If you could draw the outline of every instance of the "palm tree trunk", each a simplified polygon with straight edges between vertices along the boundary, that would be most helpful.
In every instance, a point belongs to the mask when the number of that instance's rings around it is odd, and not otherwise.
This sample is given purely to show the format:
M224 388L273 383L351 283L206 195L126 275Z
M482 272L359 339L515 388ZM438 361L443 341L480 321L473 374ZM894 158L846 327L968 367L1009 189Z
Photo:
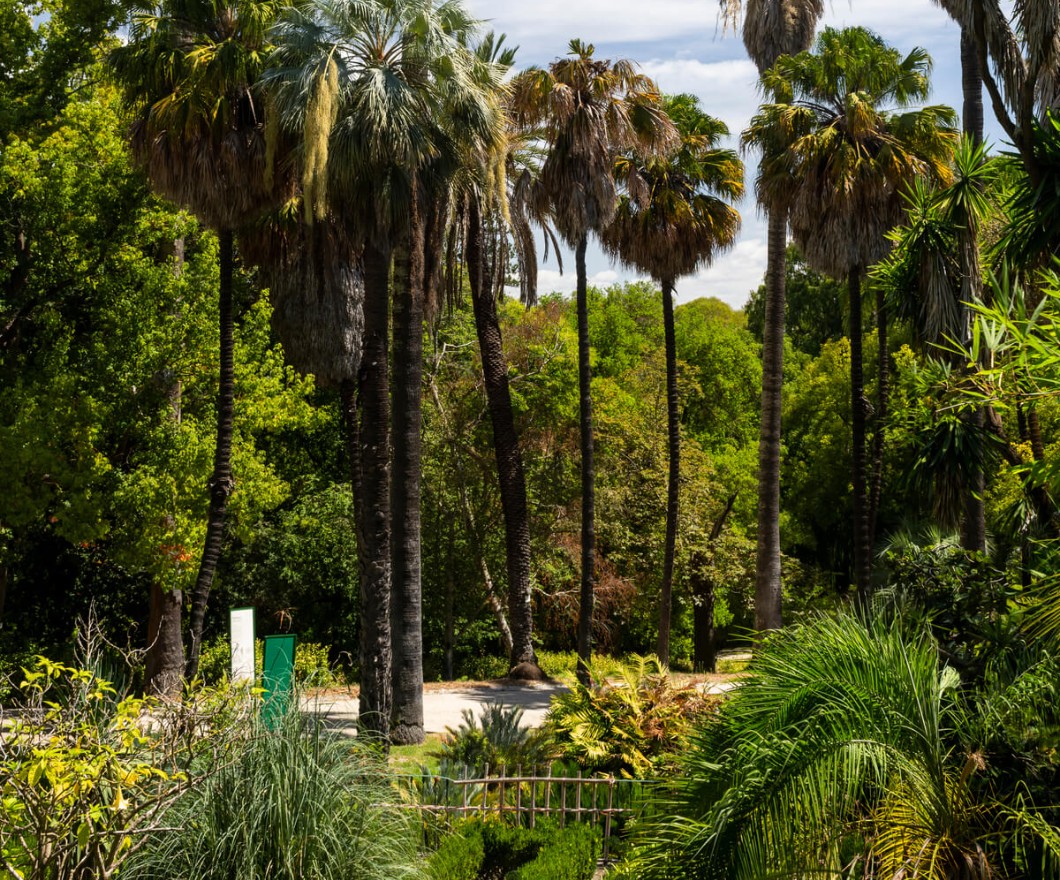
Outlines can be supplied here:
M691 561L690 582L694 600L693 615L693 670L699 673L715 671L717 647L715 620L715 609L716 593L713 578L704 570L706 563L701 553L697 553Z
M783 210L777 209L770 213L768 227L767 276L763 339L763 368L759 454L759 479L755 608L755 630L761 633L782 627L780 527L781 409L782 403L784 327L785 317L785 277L787 217Z
M977 144L982 143L984 122L982 95L983 85L974 35L968 28L962 28L961 39L962 90L963 94L962 128L965 134ZM965 488L964 519L962 531L962 546L965 550L984 552L986 543L985 526L985 475L980 467L971 475L970 484ZM984 412L980 407L971 413L969 419L973 428L982 430L985 423Z
M879 285L876 291L876 308L878 351L877 370L877 404L874 422L873 450L871 478L869 497L869 541L871 547L875 540L877 517L881 498L885 435L889 393L889 366L888 319L885 300L885 290Z
M668 480L664 562L660 600L657 654L662 664L669 665L672 606L672 589L674 569L679 498L680 460L680 436L673 295L674 285L672 279L663 279L662 284L666 371L668 439Z
M392 683L390 511L389 479L390 467L388 353L390 254L371 246L365 252L365 317L364 346L358 380L358 397L360 404L360 460L361 500L357 508L358 551L360 572L361 615L359 731L384 745L388 742Z
M190 645L186 671L189 680L197 675L206 608L222 547L227 504L234 487L231 463L234 399L234 342L232 289L234 253L233 233L229 228L218 232L220 269L219 292L219 318L220 360L214 469L208 484L209 502L206 537L198 574L192 592L192 605L189 626Z
M508 622L510 626L510 674L523 679L540 680L544 675L538 666L532 640L532 618L530 568L531 559L530 534L525 478L518 435L515 428L506 363L493 288L486 277L482 248L482 217L477 199L471 198L467 250L467 260L473 308L481 356L484 382L494 438L494 446L505 527L508 583Z
M861 272L857 266L850 270L848 281L850 305L851 392L853 485L853 525L854 581L857 588L859 602L863 610L867 609L871 591L871 547L866 475L866 420L867 402L864 395L864 379L862 333Z
M590 353L587 302L587 275L585 258L588 236L583 233L576 246L578 349L582 502L580 605L577 639L578 647L578 678L586 687L589 682L589 662L591 657L594 595L594 566L595 550L593 436L592 417Z
M982 75L979 67L978 52L974 34L967 28L962 27L960 48L962 72L962 90L963 94L962 127L964 133L972 139L975 144L982 143L984 122L982 97L983 83Z
M420 512L423 347L424 231L420 206L414 197L407 236L400 242L394 256L393 327L394 344L392 390L393 455L391 489L392 535L391 545L392 573L393 700L391 710L390 741L396 744L418 744L424 741L423 690L421 523Z

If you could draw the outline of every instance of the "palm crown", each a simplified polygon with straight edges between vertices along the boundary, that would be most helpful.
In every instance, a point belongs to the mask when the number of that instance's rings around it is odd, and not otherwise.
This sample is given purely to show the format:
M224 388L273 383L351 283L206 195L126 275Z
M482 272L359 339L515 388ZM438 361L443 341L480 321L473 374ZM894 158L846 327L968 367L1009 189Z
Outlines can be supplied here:
M772 101L760 108L743 137L743 145L760 147L763 154L757 185L759 199L771 207L789 207L792 231L811 266L841 277L853 266L868 266L885 255L888 244L883 234L899 221L903 207L902 194L914 177L924 176L947 182L950 176L948 164L957 136L954 110L943 106L909 107L929 94L930 57L919 47L904 57L863 27L843 30L827 29L820 36L816 52L783 57L762 78L763 87Z

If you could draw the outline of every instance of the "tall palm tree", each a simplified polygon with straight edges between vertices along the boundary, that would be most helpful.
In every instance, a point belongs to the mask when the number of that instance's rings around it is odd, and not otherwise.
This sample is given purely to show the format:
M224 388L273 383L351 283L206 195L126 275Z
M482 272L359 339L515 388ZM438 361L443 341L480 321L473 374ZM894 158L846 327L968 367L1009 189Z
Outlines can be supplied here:
M763 377L759 447L755 627L758 632L779 628L782 623L780 528L781 405L782 401L785 300L785 262L787 230L786 207L782 199L763 204L768 213L766 291L763 336ZM825 10L822 0L721 0L723 18L736 25L741 9L745 11L742 33L745 48L761 74L773 66L779 57L804 51L811 45L817 22Z
M401 743L423 739L419 481L420 414L425 263L425 219L436 193L459 165L462 141L493 126L493 103L473 81L474 60L466 42L476 25L459 2L424 3L413 0L315 0L312 4L288 10L275 31L277 66L269 80L287 130L303 134L302 182L308 222L324 214L333 203L364 242L364 344L358 382L360 462L354 469L359 484L358 533L362 579L361 714L365 731ZM393 302L393 408L390 403L388 326L391 295Z
M476 47L478 81L498 99L499 118L505 121L504 138L481 144L470 153L460 186L462 194L453 226L464 234L464 252L494 444L504 522L508 589L508 621L510 625L509 677L538 681L545 676L538 665L532 637L531 552L529 513L522 453L515 423L497 306L508 270L507 236L511 233L520 267L523 298L528 304L536 297L536 252L531 224L545 225L539 206L531 203L534 177L532 162L526 163L524 134L515 129L506 113L501 112L509 94L502 82L514 63L515 49L503 48L504 37L489 33Z
M660 94L652 81L638 72L630 61L596 60L594 47L574 38L567 57L555 60L547 69L531 68L519 75L512 85L512 110L519 125L539 128L550 149L542 165L540 181L558 231L576 253L582 507L580 608L578 628L579 677L587 681L591 649L594 590L595 526L593 442L590 353L588 329L586 251L589 233L607 227L617 207L617 186L613 172L616 154L631 149L644 153L668 149L676 138L676 130L663 112Z
M196 675L205 610L221 550L227 502L235 486L231 468L232 423L234 402L234 357L232 292L235 232L276 202L279 189L265 174L265 106L257 90L265 56L267 32L277 6L270 0L165 0L139 9L134 15L127 42L110 53L112 66L134 116L131 139L134 156L145 169L155 190L191 210L218 233L220 248L219 320L220 374L217 403L217 432L213 472L208 482L209 500L206 537L192 598L188 676ZM179 686L175 650L164 663L167 691ZM178 601L168 619L179 631ZM179 640L163 639L162 644L179 644Z
M627 188L611 224L600 234L606 249L618 258L651 275L662 287L666 367L669 466L663 576L661 586L657 656L668 665L672 591L677 525L680 467L680 436L673 298L677 279L710 262L715 254L733 244L741 222L738 212L724 200L736 200L743 194L743 166L733 151L717 148L718 140L729 133L724 124L702 112L694 96L680 95L666 99L665 109L682 136L679 148L668 154L641 159L630 152L617 160L616 176Z
M919 47L903 57L874 34L862 28L828 29L819 36L815 51L781 58L763 77L763 87L773 102L762 106L743 136L744 143L762 149L758 188L767 204L777 201L788 205L793 236L812 268L849 281L850 312L855 582L862 602L867 600L870 588L872 537L870 531L865 433L868 404L864 397L861 290L865 270L888 253L887 232L903 217L904 194L914 179L922 176L948 183L950 174L948 162L957 138L954 111L941 105L909 109L929 94L930 57Z

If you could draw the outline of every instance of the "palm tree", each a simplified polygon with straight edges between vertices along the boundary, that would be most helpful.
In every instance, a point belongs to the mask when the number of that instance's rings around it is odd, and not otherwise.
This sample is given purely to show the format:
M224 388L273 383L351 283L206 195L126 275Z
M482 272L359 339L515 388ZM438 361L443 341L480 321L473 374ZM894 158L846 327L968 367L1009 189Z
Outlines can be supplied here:
M508 620L510 627L509 677L536 681L545 677L538 665L532 637L530 525L523 458L514 416L497 306L508 270L507 240L510 231L521 270L523 299L529 304L536 298L536 252L531 224L545 225L539 207L531 202L535 169L526 162L524 136L512 126L506 113L498 115L506 122L503 139L481 144L470 155L461 180L462 195L454 230L462 231L469 284L493 437L504 523L508 585ZM489 33L476 48L478 78L484 89L497 96L499 112L509 95L502 82L514 63L515 50L503 48L504 37Z
M651 80L636 71L631 61L596 60L594 47L574 38L567 57L555 60L547 69L532 68L522 72L512 85L512 111L519 125L539 128L550 149L542 165L540 183L558 231L576 252L582 504L580 606L578 629L579 677L586 681L591 650L594 589L595 524L590 348L588 331L586 251L589 232L604 229L613 217L618 203L613 163L617 154L632 148L642 153L668 149L677 133L662 109L660 94Z
M860 618L847 613L837 618L820 618L768 638L748 679L722 708L718 724L708 725L693 743L684 767L681 818L663 821L639 877L674 877L667 867L680 863L683 876L737 880L745 878L826 876L921 877L942 880L982 880L1003 874L1004 847L995 844L1007 819L987 787L976 784L984 766L980 722L960 701L958 673L941 662L939 647L924 629L904 623L900 614L865 625Z
M426 4L404 0L317 0L312 5L288 10L275 31L277 68L269 78L287 130L303 134L303 195L308 223L323 216L331 204L356 229L364 248L364 344L358 382L360 462L353 469L359 485L358 534L362 576L361 715L365 731L401 743L423 739L419 496L420 414L425 263L425 218L459 162L461 143L493 126L493 103L473 81L474 60L465 43L476 25L458 1ZM391 294L393 298L393 409L390 405L388 326Z
M953 110L938 106L909 109L914 102L926 98L929 88L930 57L920 48L903 57L874 34L862 28L826 29L819 37L815 52L783 57L763 78L763 87L774 102L762 106L743 136L744 143L762 149L758 189L766 204L788 204L793 235L811 268L848 280L850 304L855 581L862 602L869 596L872 540L868 498L865 433L867 410L863 379L861 284L866 269L888 253L887 231L900 221L904 208L903 195L917 176L949 182L948 162L956 137Z
M715 254L733 244L741 222L738 212L724 200L738 199L743 193L743 166L733 151L717 148L718 140L729 133L725 125L702 112L694 96L680 95L666 99L665 109L681 134L681 146L667 155L639 159L635 154L625 154L617 160L616 176L627 188L611 224L600 234L605 247L613 255L651 275L662 288L666 361L669 463L664 564L660 600L657 656L668 665L672 589L677 526L680 467L680 435L673 297L677 279L710 262Z
M227 504L234 487L231 465L232 424L234 401L234 361L232 287L235 230L253 220L276 202L279 189L265 174L265 106L258 93L268 29L277 7L271 0L168 0L139 10L134 17L127 42L110 53L113 69L134 115L131 140L134 155L158 192L191 210L218 233L220 272L219 297L220 371L217 405L217 434L213 472L208 482L209 502L206 538L193 592L187 675L196 674L205 611L222 545ZM164 691L179 687L181 659L174 648L160 665ZM162 623L179 631L179 601ZM158 644L180 645L180 639L161 638Z
M782 401L785 300L785 261L787 230L786 207L782 200L763 204L768 213L766 291L763 333L763 377L759 450L759 483L755 604L755 627L758 632L779 628L782 624L780 524L781 406ZM741 10L747 5L742 32L745 48L761 74L773 66L781 55L791 55L808 49L812 42L816 25L824 10L823 0L745 0L720 0L724 18L735 25Z

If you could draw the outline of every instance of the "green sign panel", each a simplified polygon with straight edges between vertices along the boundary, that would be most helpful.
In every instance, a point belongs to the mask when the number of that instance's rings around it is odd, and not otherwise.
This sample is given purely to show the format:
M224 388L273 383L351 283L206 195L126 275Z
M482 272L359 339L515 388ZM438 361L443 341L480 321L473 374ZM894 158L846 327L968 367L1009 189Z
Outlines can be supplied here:
M294 660L296 637L292 634L266 636L264 640L263 667L263 678L264 702L262 713L263 721L269 729L274 729L280 724L292 701L294 694Z

